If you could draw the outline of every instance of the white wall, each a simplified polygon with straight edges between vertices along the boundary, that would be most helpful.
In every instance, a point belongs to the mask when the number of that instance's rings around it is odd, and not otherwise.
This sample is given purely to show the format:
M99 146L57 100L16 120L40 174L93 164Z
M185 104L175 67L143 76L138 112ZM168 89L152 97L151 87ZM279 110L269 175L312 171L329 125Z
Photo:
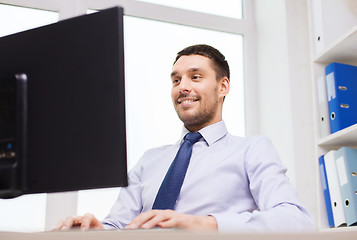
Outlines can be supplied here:
M300 199L313 215L315 215L316 203L314 188L316 184L315 173L314 144L313 120L310 57L307 0L255 0L257 35L257 62L259 103L260 111L260 130L262 134L271 138L283 162L288 168L288 176L295 185Z

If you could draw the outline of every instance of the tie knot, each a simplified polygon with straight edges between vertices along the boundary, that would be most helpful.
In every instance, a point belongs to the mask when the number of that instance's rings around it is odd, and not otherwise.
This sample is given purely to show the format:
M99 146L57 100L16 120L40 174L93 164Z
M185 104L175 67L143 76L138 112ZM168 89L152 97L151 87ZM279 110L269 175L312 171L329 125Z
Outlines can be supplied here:
M193 144L197 142L202 136L199 132L192 132L194 133L190 133L186 134L185 139L186 140L190 141Z

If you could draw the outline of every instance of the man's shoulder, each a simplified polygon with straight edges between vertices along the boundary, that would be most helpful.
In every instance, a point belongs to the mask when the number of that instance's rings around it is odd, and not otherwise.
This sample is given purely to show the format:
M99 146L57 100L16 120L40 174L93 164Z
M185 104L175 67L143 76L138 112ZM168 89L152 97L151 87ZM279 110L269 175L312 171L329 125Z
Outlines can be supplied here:
M246 144L250 145L254 144L258 142L270 142L270 139L267 137L263 135L259 135L245 136L245 137L233 135L229 133L227 133L227 139L234 142L242 144Z

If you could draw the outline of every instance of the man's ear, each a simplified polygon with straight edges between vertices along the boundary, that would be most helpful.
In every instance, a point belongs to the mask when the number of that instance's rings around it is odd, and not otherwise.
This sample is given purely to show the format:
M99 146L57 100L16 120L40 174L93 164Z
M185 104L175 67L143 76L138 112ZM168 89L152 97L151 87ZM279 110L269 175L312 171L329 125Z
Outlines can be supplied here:
M223 98L229 93L230 87L230 82L228 78L227 77L223 77L220 81L220 87L219 92L220 96L224 97Z

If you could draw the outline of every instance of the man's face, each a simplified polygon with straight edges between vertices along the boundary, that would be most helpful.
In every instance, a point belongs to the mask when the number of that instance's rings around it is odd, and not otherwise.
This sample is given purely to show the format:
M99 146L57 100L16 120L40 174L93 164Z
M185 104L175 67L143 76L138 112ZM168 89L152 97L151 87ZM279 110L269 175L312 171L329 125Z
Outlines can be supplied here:
M171 75L172 83L172 90L171 94L173 103L176 111L179 117L189 131L197 131L202 128L222 120L222 109L223 97L227 94L222 94L222 82L223 80L217 81L216 74L210 59L200 55L181 56L173 66L173 70Z

